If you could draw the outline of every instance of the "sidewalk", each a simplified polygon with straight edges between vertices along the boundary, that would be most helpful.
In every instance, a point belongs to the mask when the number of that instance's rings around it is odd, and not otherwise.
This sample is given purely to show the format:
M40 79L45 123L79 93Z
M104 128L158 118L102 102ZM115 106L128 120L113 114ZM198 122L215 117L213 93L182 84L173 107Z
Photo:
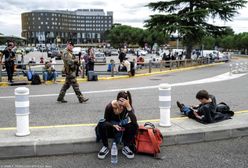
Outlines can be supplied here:
M55 155L64 154L85 153L96 152L100 149L101 143L95 143L95 135L94 128L96 124L80 124L68 125L46 126L35 126L30 129L31 133L29 136L23 137L15 137L15 128L0 128L0 158L6 158L23 157L32 156ZM248 136L248 110L243 110L245 111L236 112L233 119L228 120L217 123L206 125L197 122L186 117L172 118L171 120L172 126L167 128L161 127L158 126L158 120L148 120L155 124L161 131L164 137L164 141L163 145L173 145L191 143L225 139L244 136ZM140 125L148 121L139 121Z

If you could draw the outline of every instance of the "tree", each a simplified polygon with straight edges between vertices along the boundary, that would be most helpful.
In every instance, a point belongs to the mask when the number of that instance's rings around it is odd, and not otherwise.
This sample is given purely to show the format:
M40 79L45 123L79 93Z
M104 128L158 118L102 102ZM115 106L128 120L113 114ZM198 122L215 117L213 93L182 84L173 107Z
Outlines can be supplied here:
M182 42L186 47L187 53L186 58L191 58L191 53L194 45L200 42L204 36L208 35L217 36L223 34L226 30L226 26L218 26L208 23L208 18L219 18L225 21L230 21L237 12L237 9L243 8L247 0L209 0L205 1L199 0L172 0L168 1L162 1L151 3L146 5L154 11L169 13L167 14L159 14L151 15L149 20L146 20L146 27L171 34L177 32L182 38Z
M154 43L161 44L163 44L168 41L168 35L164 34L164 33L153 30L144 30L140 28L135 28L130 26L122 25L115 25L107 32L106 32L105 36L107 37L106 39L110 42L112 46L116 48L123 47L124 45L125 44L130 45L134 45L138 44L143 47L145 43L149 43L147 44L152 47Z

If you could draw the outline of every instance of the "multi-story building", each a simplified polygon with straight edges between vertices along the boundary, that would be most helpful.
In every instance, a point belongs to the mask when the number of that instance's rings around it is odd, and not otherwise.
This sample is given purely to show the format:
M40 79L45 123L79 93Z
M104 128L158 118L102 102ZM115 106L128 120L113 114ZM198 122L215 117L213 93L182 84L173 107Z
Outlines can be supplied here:
M74 41L74 43L94 43L103 42L104 31L111 29L113 22L113 12L109 11L105 14L104 9L79 9L75 11L61 10L35 10L30 12L26 12L21 14L22 20L22 37L26 38L28 44L38 44L42 43L44 44L53 43L64 44L69 39Z

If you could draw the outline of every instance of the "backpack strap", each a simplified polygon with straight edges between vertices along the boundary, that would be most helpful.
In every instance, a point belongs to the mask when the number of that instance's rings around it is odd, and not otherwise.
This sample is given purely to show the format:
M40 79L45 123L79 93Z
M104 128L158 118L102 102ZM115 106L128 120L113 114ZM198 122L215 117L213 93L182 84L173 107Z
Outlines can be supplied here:
M154 148L155 154L160 152L160 150L156 139L153 132L153 129L148 129L148 133L151 140L152 144Z

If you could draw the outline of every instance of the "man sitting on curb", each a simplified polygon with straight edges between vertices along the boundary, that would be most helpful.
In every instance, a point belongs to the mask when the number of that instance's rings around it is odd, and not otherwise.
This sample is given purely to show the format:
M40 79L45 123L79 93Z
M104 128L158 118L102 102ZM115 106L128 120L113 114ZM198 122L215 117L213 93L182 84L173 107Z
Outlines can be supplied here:
M54 83L56 83L56 80L57 74L56 70L52 67L51 62L47 62L46 61L45 66L43 69L43 76L44 84L47 84L47 80L53 80Z
M228 119L231 119L231 115L232 116L235 114L231 111L230 111L229 107L226 105L228 108L227 110L223 108L223 102L221 105L222 107L220 108L220 104L218 104L217 106L215 97L213 95L209 95L207 91L205 90L200 90L196 95L196 99L198 99L199 100L201 104L197 106L193 106L189 107L184 105L177 101L177 105L182 113L190 118L194 119L202 123L212 123Z

